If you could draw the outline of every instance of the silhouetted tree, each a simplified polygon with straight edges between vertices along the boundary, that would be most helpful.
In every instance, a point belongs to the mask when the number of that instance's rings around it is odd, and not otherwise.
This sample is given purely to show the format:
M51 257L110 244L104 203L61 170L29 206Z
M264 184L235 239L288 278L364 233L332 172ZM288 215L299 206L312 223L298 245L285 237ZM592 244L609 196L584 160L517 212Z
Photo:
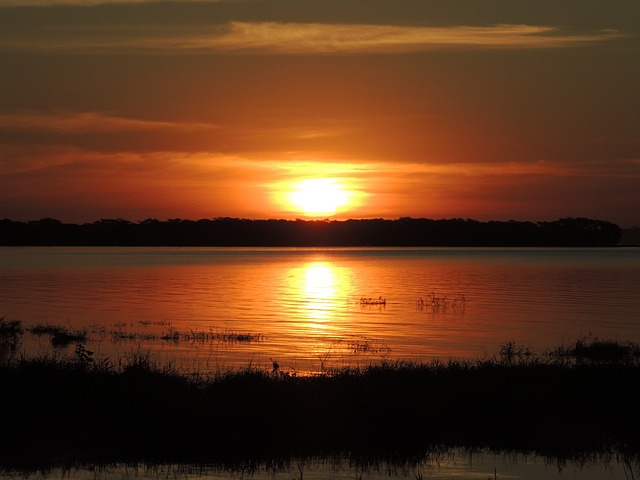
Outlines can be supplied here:
M491 221L487 222L459 218L435 220L431 219L403 217L397 220L369 219L339 221L319 220L252 220L225 217L195 221L178 219L163 221L151 218L135 223L122 219L104 219L88 224L64 224L58 220L48 218L29 222L18 222L5 219L0 221L0 245L112 245L153 246L501 246L505 247L526 246L611 246L619 243L622 232L619 226L609 222L582 218L565 218L552 222Z

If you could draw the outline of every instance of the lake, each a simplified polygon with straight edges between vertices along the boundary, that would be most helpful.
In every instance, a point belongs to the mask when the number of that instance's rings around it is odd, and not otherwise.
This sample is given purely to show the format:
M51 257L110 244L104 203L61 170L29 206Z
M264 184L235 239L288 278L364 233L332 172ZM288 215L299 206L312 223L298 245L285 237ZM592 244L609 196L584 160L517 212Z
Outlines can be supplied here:
M308 373L344 366L364 365L385 359L419 360L475 358L498 353L501 344L510 341L541 351L584 336L640 342L640 248L580 249L408 248L126 248L4 247L0 249L0 318L22 321L24 326L53 325L88 331L86 344L96 355L119 358L137 350L150 351L157 359L189 370L210 371L252 365L271 369L275 361L282 371ZM26 335L20 348L29 354L52 349L48 336ZM74 352L72 344L61 351Z

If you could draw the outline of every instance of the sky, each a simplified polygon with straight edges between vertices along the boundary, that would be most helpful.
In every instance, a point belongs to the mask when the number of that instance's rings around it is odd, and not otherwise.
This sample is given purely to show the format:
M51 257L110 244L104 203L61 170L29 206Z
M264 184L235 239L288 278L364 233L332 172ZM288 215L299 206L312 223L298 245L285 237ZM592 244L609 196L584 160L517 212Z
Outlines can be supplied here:
M146 219L239 217L244 218L385 218L414 217L544 221L567 217L585 217L611 221L625 227L640 225L640 8L639 0L251 0L156 1L152 0L0 0L0 219L33 220L49 217L68 222L89 222L104 218Z

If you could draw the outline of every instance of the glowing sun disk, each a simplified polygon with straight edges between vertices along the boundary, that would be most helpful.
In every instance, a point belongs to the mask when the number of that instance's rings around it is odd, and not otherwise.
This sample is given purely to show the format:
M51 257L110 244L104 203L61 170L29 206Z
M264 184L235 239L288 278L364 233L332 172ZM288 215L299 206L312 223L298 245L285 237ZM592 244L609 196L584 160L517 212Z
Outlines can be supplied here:
M309 179L300 181L294 186L294 190L290 194L290 203L308 215L329 214L335 214L337 209L348 204L350 195L335 179Z

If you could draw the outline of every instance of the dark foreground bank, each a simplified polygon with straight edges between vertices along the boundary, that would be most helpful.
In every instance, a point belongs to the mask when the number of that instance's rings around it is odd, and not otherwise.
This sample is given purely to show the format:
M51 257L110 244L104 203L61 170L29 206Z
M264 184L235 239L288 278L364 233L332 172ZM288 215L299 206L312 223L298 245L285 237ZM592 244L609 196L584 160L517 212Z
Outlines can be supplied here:
M154 365L148 355L134 354L117 367L106 362L96 364L80 347L73 358L10 358L0 363L0 413L0 466L45 465L68 461L107 462L127 461L164 462L221 462L252 458L345 454L393 456L418 455L434 447L476 447L533 453L573 459L596 452L616 452L637 459L640 451L640 415L635 388L640 382L640 350L637 345L594 341L535 356L508 343L495 358L475 361L424 364L396 363L332 372L321 376L299 377L250 368L209 377L183 374Z

